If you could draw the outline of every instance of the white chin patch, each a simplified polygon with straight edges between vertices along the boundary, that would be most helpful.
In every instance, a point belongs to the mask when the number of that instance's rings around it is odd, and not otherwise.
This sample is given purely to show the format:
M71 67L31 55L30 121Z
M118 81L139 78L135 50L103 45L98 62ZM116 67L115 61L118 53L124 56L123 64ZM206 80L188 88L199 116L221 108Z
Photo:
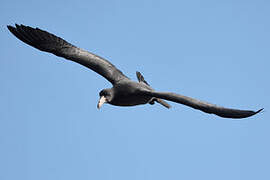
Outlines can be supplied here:
M98 103L97 108L100 109L103 104L107 102L106 98L103 96L101 96Z

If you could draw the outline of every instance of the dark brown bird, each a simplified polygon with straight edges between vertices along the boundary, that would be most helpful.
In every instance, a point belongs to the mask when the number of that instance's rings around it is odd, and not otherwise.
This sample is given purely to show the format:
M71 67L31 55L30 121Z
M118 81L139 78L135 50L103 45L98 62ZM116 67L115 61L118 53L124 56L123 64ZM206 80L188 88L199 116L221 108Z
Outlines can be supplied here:
M16 23L15 27L11 26L7 26L10 32L23 42L42 51L48 52L78 63L89 68L102 76L112 83L113 87L112 88L104 89L99 93L100 99L97 106L99 109L105 103L117 106L132 106L144 104L153 104L156 102L170 109L170 105L161 99L163 99L186 105L204 112L217 115L226 118L245 118L256 114L263 110L263 109L256 111L232 109L218 106L178 94L167 92L158 92L151 88L149 84L145 81L143 76L137 71L136 74L139 82L132 81L107 60L87 51L77 47L58 37L50 33L40 29L22 25L17 25Z

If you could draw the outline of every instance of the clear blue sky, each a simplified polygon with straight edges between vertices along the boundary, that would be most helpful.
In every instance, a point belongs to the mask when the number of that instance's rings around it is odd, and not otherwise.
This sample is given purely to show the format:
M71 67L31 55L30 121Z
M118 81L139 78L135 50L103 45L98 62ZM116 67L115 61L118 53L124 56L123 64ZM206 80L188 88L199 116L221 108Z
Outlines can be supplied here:
M0 37L1 41L0 66L0 180L72 180L76 179L101 180L196 180L200 179L211 180L269 180L270 158L269 132L270 122L269 83L270 69L270 2L261 0L247 1L230 0L222 1L199 0L185 1L154 0L150 1L139 0L133 1L116 0L106 1L97 0L79 1L64 0L60 1L42 1L2 0L0 9L1 21ZM6 25L16 23L23 24L41 28L55 34L80 47L88 50L108 59L132 79L136 79L135 71L139 70L156 90L175 92L227 107L256 110L263 107L265 112L244 120L232 120L206 114L179 104L171 103L173 108L169 110L157 105L147 105L127 108L104 105L100 111L96 108L99 90L112 86L104 78L82 66L47 53L41 52L19 41L7 30Z

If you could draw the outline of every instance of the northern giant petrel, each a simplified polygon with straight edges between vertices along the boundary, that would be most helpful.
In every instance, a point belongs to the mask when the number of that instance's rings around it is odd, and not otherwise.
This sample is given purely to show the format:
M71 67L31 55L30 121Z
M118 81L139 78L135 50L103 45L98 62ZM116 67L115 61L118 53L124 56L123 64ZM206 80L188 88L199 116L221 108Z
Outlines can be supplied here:
M27 26L14 24L17 27L7 26L10 32L23 42L40 50L54 54L76 62L89 68L102 76L112 83L113 87L112 88L104 89L99 93L100 98L97 107L100 108L105 103L107 103L118 106L132 106L144 104L153 104L156 102L170 109L170 105L166 103L163 99L186 105L202 111L206 113L215 114L221 117L228 118L246 118L259 113L262 109L256 111L232 109L218 106L178 94L167 92L158 92L151 88L142 75L138 71L136 74L139 82L132 81L113 65L108 61L96 55L71 44L59 37L38 28L34 28Z

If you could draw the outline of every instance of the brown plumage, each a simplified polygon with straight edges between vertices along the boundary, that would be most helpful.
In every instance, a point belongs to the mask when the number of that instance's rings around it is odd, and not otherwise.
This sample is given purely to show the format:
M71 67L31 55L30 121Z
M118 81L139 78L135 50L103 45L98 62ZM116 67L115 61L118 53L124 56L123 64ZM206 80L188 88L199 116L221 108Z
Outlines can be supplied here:
M107 103L118 106L131 106L143 104L153 104L156 102L170 109L170 105L163 100L167 100L182 104L202 111L206 113L214 114L226 118L245 118L256 114L263 110L263 109L256 111L226 108L197 100L192 98L177 94L168 92L157 92L147 83L141 73L137 72L136 74L139 82L132 81L113 65L108 61L94 54L77 47L69 43L61 38L38 28L34 28L27 26L15 24L15 27L11 26L7 26L10 32L23 42L42 51L48 52L78 63L89 68L102 76L112 83L113 87L108 89L104 89L99 93L100 97L98 108L102 107L102 104Z

